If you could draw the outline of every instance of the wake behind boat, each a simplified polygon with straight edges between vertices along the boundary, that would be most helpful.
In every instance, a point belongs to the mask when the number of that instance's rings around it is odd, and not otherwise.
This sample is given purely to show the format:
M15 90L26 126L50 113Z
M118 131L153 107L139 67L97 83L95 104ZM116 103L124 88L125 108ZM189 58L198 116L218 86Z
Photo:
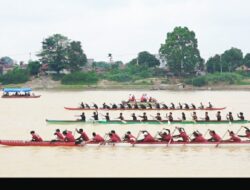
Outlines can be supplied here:
M12 146L41 147L115 147L166 147L215 147L219 143L217 142L207 142L203 143L191 142L187 143L183 142L173 142L169 143L165 142L161 142L143 143L145 142L137 143L84 143L76 145L74 142L53 142L49 141L39 142L24 141L18 140L0 140L0 145L8 146ZM222 142L220 143L220 147L242 146L250 146L250 141L243 141L241 142Z
M203 125L212 124L246 124L250 122L247 120L241 121L243 120L227 121L229 120L216 121L218 120L205 121L201 120L195 121L189 121L175 120L171 122L167 120L158 121L156 120L141 121L125 120L124 121L118 120L112 120L108 121L102 120L96 121L92 120L88 121L76 120L54 120L46 119L46 122L50 124L101 124L105 125L112 124L126 125L141 124L155 125L168 124L181 124L188 125L205 124Z

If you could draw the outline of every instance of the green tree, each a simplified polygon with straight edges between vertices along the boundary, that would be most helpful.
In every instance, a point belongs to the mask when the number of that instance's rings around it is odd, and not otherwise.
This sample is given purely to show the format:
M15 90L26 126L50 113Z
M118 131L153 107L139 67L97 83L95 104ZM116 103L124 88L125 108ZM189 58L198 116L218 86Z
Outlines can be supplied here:
M211 73L220 72L222 68L220 67L222 67L221 62L221 56L217 54L214 56L209 58L207 62L206 63L206 69L208 73Z
M37 55L42 58L39 60L44 64L49 64L49 68L57 72L58 74L62 69L66 68L69 62L68 61L68 52L70 41L67 37L63 36L60 34L56 34L54 35L49 37L45 39L42 43L42 50L40 54Z
M41 65L39 61L29 61L28 66L27 68L30 74L30 75L35 76L33 75L38 75Z
M247 65L245 66L250 67L250 53L249 53L245 55L244 60L244 65Z
M223 67L223 71L227 72L231 72L235 71L235 69L243 64L243 54L241 50L236 48L231 48L231 49L226 51L221 55L221 59Z
M9 84L19 84L27 82L29 79L29 75L27 70L19 69L20 68L15 68L15 69L6 73L5 75L1 76L0 80L4 85Z
M71 41L70 44L68 52L69 63L68 68L73 72L77 71L79 70L81 66L83 66L87 64L87 58L82 49L81 42L77 41Z
M160 65L160 63L158 59L156 59L156 57L148 52L146 51L142 51L144 52L140 52L138 56L138 64L142 66L149 67L155 67Z
M175 74L180 76L188 73L194 73L196 69L201 68L204 61L203 60L200 55L200 53L198 49L198 43L194 32L189 30L187 27L176 27L173 32L171 32L167 34L167 38L165 42L165 44L162 44L160 50L160 54L164 56L167 60L169 69Z

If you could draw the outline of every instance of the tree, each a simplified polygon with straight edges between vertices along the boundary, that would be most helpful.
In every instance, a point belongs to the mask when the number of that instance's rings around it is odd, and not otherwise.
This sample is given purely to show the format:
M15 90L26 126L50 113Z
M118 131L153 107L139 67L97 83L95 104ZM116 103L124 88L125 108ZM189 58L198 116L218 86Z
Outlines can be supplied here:
M81 42L77 41L72 41L70 44L68 54L69 61L69 65L68 66L71 71L74 72L78 71L80 67L86 65L87 63L87 58L82 49Z
M160 65L160 61L153 55L146 51L142 52L140 52L138 56L138 64L142 66L149 67L155 67Z
M241 66L243 63L243 54L241 50L236 48L231 48L231 49L226 51L221 55L221 59L224 71L228 71L230 72L235 71L237 67Z
M222 70L221 57L221 56L217 54L214 56L209 58L207 62L206 63L206 69L208 73L212 73L219 72Z
M8 65L13 65L14 64L14 60L11 58L7 56L3 57L0 59L1 64L2 63Z
M42 42L42 50L40 54L37 55L42 58L39 60L44 64L48 64L50 69L51 69L57 72L58 73L63 69L67 67L68 61L68 50L69 44L70 42L68 38L59 34L55 34L55 35L49 37Z
M165 44L162 44L160 50L160 54L165 57L168 63L168 66L171 71L175 74L180 76L189 73L194 73L196 68L202 68L203 60L200 55L200 53L198 49L198 43L194 32L189 30L187 27L176 27L173 32L171 32L167 34L167 38L165 42Z
M249 53L245 55L244 60L244 65L247 65L245 66L250 67L250 53Z
M29 61L28 66L27 68L31 76L32 75L35 76L33 75L38 75L41 65L39 61Z

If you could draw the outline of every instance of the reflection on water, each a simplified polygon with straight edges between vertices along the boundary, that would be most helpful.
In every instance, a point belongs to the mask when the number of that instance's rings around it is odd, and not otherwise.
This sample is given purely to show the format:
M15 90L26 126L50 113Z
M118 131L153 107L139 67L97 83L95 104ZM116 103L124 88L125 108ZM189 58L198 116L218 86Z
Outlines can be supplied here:
M129 147L77 147L73 148L53 147L10 147L0 146L0 177L223 177L250 177L250 147L167 147L151 148ZM169 128L173 129L176 126L166 125L121 125L66 125L47 125L44 119L76 119L75 115L79 115L81 112L72 112L64 110L63 107L68 106L74 107L79 105L80 101L89 102L95 102L99 104L105 103L117 103L122 99L127 99L129 93L139 96L144 92L94 91L96 92L87 91L85 92L38 92L43 95L40 99L32 100L0 100L0 106L2 111L0 119L0 139L30 140L30 130L36 130L44 139L49 140L54 138L53 133L56 128L73 130L76 128L83 128L90 136L93 131L103 135L113 129L119 134L122 135L129 130L136 136L140 130L144 129L149 131L154 134L164 128ZM224 91L216 92L212 91L190 92L151 91L146 93L164 102L188 102L198 104L201 102L206 103L210 101L218 107L222 107L227 106L227 110L222 112L223 118L230 110L235 114L239 112L244 112L246 118L250 119L249 105L250 101L249 96L249 92L240 92ZM237 131L240 125L188 125L183 127L191 134L195 129L205 134L208 128L214 129L219 133L223 135L227 129ZM112 119L118 117L119 112L110 113ZM124 117L129 117L132 112L124 112ZM173 112L174 117L178 117L182 112ZM216 112L209 112L211 118L215 117ZM91 116L93 112L86 112L87 117ZM198 115L203 116L205 112L199 111ZM151 115L157 114L152 112ZM240 133L244 133L243 129Z

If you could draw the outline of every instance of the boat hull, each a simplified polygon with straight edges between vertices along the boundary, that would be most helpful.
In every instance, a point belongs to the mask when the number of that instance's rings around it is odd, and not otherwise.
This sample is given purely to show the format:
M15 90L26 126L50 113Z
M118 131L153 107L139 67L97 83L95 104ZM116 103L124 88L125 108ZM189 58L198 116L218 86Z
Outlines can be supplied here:
M0 145L8 146L35 147L221 147L242 146L250 146L250 141L238 142L222 142L218 144L217 142L196 143L192 143L174 142L169 144L165 142L144 143L133 143L135 144L129 143L101 143L103 144L97 143L90 143L77 145L76 146L74 142L70 143L64 142L56 142L52 143L48 141L44 142L32 142L28 141L12 140L0 140Z
M200 125L217 124L246 124L250 122L248 121L234 121L230 122L225 120L226 121L209 121L211 122L203 121L196 121L198 122L190 121L177 121L169 122L165 120L160 122L161 121L155 121L155 120L144 122L127 120L125 121L108 121L110 122L104 121L88 121L84 122L79 120L48 120L47 118L46 122L50 124L101 124L105 125L114 124L125 125L142 124L153 125L172 124L191 125L195 125L202 124Z
M93 111L97 110L102 111L219 111L227 109L225 108L227 107L221 108L212 108L196 109L155 109L157 108L149 109L131 109L127 108L123 109L107 109L101 108L97 109L93 108L87 109L89 108L76 108L64 107L64 109L71 111Z
M42 96L40 95L36 96L2 96L2 98L7 99L26 99L35 98L39 98Z

